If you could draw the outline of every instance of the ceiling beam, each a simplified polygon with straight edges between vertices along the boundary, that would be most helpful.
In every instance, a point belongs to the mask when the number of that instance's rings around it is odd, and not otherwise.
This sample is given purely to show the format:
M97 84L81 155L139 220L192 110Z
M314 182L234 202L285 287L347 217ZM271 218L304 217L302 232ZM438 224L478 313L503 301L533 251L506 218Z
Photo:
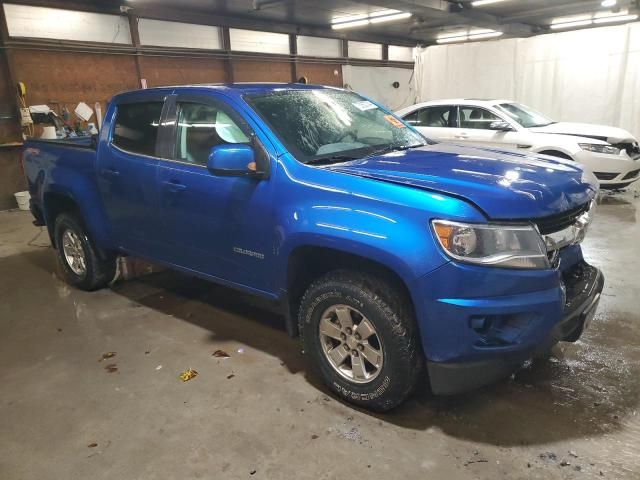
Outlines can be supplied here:
M530 36L536 33L537 27L523 23L515 22L503 22L501 18L470 8L465 8L456 2L452 2L441 0L364 0L358 3L410 12L416 16L428 19L437 19L447 23L456 24L464 24L475 27L498 30L513 36Z

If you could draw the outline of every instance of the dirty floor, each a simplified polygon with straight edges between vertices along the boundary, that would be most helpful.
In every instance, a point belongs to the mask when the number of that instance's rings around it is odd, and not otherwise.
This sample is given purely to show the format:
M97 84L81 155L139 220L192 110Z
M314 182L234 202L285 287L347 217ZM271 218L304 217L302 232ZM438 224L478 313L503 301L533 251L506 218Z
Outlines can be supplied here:
M389 414L377 415L353 409L330 396L306 371L297 340L286 337L281 318L242 294L171 272L162 272L89 294L69 288L57 278L54 257L45 233L33 226L27 212L0 212L0 478L9 480L74 479L188 479L197 478L330 479L342 477L458 479L537 479L640 479L640 224L640 199L628 192L604 196L585 247L587 258L604 271L607 282L597 318L579 343L557 346L552 357L536 361L505 382L456 398L432 398L424 387L403 406ZM185 383L177 377L190 367L199 374ZM211 355L218 350L228 353L228 358Z

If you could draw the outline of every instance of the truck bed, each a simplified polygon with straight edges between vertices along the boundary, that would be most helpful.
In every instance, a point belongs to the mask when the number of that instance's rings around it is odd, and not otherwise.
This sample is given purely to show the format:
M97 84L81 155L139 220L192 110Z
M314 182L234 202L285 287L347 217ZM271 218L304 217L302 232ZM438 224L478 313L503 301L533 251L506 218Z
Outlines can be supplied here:
M92 195L97 195L97 180L95 171L96 153L95 144L90 137L79 137L75 139L57 140L31 139L25 142L23 153L23 165L31 198L30 206L38 224L45 224L43 204L43 194L71 194L74 199L88 191L93 191ZM73 188L77 192L68 192L69 188Z

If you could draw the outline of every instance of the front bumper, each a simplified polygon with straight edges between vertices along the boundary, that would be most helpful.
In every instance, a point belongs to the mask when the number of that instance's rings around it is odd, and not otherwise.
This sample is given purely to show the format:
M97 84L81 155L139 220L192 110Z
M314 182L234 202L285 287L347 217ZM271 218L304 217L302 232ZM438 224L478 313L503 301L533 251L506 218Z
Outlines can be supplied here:
M580 151L575 156L576 161L587 166L593 172L600 184L601 188L610 189L623 188L630 185L636 181L640 180L640 157L631 157L624 152L619 155L613 155L601 154L585 151Z
M534 271L495 269L485 269L483 281L481 269L456 264L436 274L451 275L451 269L464 270L464 274L472 274L460 287L468 296L473 288L480 294L456 299L439 297L425 302L424 307L437 315L438 322L433 317L422 319L420 327L432 391L436 394L448 395L475 389L507 376L526 360L548 350L559 341L576 341L593 317L604 285L603 275L598 269L587 264L582 258L580 250L576 247L566 249L562 256L571 266L564 270ZM491 291L504 291L503 295L485 295ZM554 288L534 289L545 284ZM436 283L428 282L437 285L444 280L435 278Z

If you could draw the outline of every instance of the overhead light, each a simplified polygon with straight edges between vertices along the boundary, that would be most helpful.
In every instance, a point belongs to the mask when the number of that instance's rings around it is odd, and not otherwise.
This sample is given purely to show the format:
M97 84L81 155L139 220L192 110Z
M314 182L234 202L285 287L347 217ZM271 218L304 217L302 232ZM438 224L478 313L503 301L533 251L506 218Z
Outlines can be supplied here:
M332 29L341 29L361 26L399 20L408 18L413 15L409 12L403 12L396 10L382 10L370 14L350 15L352 16L334 18L332 21Z
M412 14L408 12L400 12L402 13L392 14L393 15L380 16L369 19L369 22L373 24L404 19L408 18L412 16Z
M598 24L609 23L622 22L633 21L638 19L638 14L633 14L631 15L616 15L604 17L597 18L593 20L593 23Z
M436 42L441 44L485 39L498 37L503 35L503 32L489 29L475 29L475 30L451 32L439 35L436 40Z
M585 20L572 21L566 22L552 23L550 28L554 30L559 29L573 28L590 25L594 22L590 18Z
M369 24L369 20L364 19L366 20L359 20L348 22L341 23L332 25L332 29L340 29L349 28L367 25Z
M617 5L617 0L603 0L601 4L601 6L606 8L613 7Z
M439 38L436 40L438 44L450 43L466 41L468 40L468 35L464 35L462 36L455 37Z
M498 37L503 35L503 32L497 31L493 32L481 33L477 34L469 35L469 39L472 40L477 40L482 39L493 38Z
M475 0L471 2L472 6L476 7L498 3L503 1L505 0Z
M639 18L639 14L629 14L628 10L626 9L615 13L609 12L601 12L594 14L590 14L578 16L558 18L553 20L550 28L554 30L574 28L587 26L595 24L619 23L633 21Z

